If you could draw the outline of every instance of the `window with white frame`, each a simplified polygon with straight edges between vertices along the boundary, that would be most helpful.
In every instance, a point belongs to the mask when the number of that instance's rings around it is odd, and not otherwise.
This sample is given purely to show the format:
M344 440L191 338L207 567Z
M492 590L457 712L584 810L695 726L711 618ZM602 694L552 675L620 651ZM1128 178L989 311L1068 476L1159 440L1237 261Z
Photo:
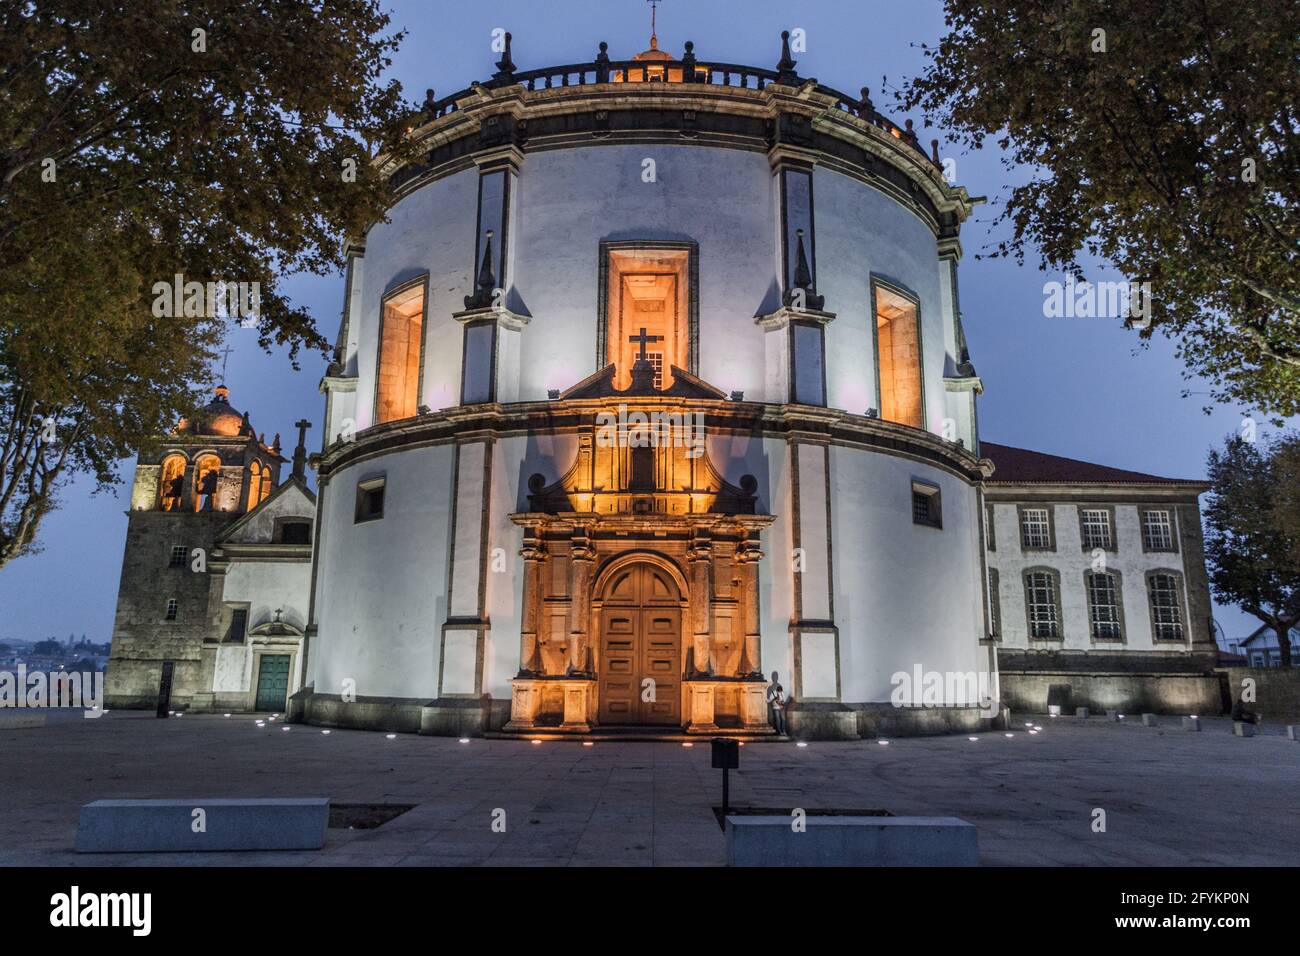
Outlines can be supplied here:
M1180 641L1184 639L1184 617L1178 575L1167 572L1153 572L1148 575L1147 581L1154 639L1161 641Z
M1026 604L1030 637L1038 639L1060 639L1061 634L1060 621L1059 594L1055 575L1052 571L1040 570L1025 572L1025 582Z
M1090 551L1097 548L1110 551L1113 547L1113 535L1110 510L1102 508L1084 508L1080 513L1082 544L1084 549Z
M1022 545L1023 549L1044 550L1050 550L1052 546L1051 524L1048 508L1022 508L1021 513L1021 533Z
M1118 576L1112 572L1085 572L1085 582L1088 600L1091 638L1095 641L1122 641L1121 592Z
M1150 509L1142 511L1142 531L1145 550L1151 551L1174 551L1173 524L1171 511L1160 509Z

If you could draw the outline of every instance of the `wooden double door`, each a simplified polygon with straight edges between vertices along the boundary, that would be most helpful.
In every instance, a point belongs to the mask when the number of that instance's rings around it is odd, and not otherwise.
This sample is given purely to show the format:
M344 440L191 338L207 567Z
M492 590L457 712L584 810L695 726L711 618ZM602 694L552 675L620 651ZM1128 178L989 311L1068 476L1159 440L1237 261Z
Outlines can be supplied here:
M681 593L671 574L653 563L630 564L616 572L605 587L599 617L598 696L598 719L602 725L681 725Z

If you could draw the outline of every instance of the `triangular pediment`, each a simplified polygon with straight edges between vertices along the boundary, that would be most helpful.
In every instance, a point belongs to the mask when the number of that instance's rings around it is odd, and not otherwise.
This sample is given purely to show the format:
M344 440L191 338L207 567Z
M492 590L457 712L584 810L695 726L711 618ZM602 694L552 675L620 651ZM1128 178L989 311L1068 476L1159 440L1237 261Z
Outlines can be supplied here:
M305 485L295 478L290 478L279 485L255 508L241 517L222 533L217 544L269 544L273 542L277 519L288 518L301 518L314 521L316 506L316 497Z

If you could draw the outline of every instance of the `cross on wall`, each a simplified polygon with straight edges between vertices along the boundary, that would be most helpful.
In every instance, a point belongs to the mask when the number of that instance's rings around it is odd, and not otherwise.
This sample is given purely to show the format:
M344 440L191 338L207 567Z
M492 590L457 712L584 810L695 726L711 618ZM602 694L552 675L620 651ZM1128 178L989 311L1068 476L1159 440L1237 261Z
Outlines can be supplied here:
M655 335L648 335L646 327L641 327L639 335L629 336L629 341L635 343L639 343L640 347L638 358L639 362L647 362L646 345L649 343L663 341L664 337Z

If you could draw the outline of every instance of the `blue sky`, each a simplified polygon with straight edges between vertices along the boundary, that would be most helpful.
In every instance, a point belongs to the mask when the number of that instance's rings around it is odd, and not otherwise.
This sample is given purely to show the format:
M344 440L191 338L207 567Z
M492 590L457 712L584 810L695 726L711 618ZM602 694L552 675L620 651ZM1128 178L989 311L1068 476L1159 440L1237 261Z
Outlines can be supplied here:
M1043 282L1064 277L1040 272L1035 261L976 260L976 255L991 242L990 225L1009 180L995 145L971 155L940 147L956 159L956 178L974 194L990 197L964 227L960 295L971 353L987 389L979 405L981 436L987 440L1173 477L1203 478L1206 451L1240 426L1244 408L1220 407L1205 415L1207 384L1183 381L1172 343L1159 339L1143 350L1136 335L1110 319L1050 319L1043 317ZM774 67L779 57L781 29L804 29L808 51L797 55L799 72L848 93L867 85L878 108L902 122L881 77L892 86L923 69L922 43L934 44L944 32L939 0L808 0L798 5L774 0L664 0L658 11L659 47L676 55L693 39L698 58ZM500 26L513 33L513 58L520 69L589 61L605 39L613 58L628 58L648 45L650 7L646 0L497 0L474 4L436 0L387 0L396 25L409 33L391 68L416 103L430 86L445 96L493 73L492 31ZM114 494L91 495L88 484L74 481L63 494L63 507L45 520L40 537L44 551L0 569L0 640L86 633L92 640L109 640L126 528L126 484ZM233 328L227 379L235 407L249 410L254 427L293 445L293 422L304 416L317 424L308 438L318 440L324 401L316 389L324 365L307 355L296 373L284 355L261 353L252 330ZM332 338L344 295L342 277L289 277L284 286ZM1255 628L1255 620L1233 608L1216 608L1216 618L1230 636L1243 636ZM925 144L939 133L923 128L920 114L912 116ZM1089 279L1120 278L1097 268ZM127 462L122 475L129 482L133 467Z

